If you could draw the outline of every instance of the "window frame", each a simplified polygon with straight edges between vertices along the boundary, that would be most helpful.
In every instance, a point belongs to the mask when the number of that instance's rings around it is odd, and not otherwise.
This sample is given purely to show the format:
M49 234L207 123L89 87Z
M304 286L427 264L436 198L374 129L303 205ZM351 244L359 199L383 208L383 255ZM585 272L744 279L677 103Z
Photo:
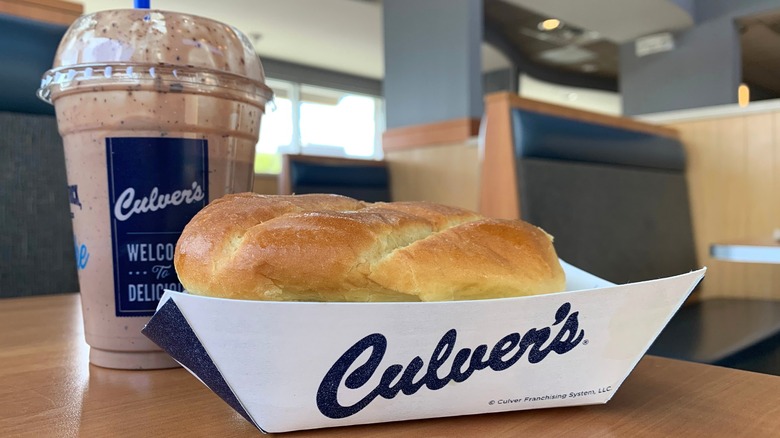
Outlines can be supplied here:
M385 129L385 105L384 98L380 96L316 84L311 84L269 77L266 80L267 85L273 89L284 89L291 104L292 132L290 144L277 146L276 155L287 154L320 155L370 160L380 160L384 157L381 145L382 135ZM307 149L324 151L333 145L302 144L301 129L301 106L304 102L301 98L301 89L304 85L343 94L367 97L373 100L374 106L374 127L373 154L368 156L362 155L352 155L347 153L337 154L307 153ZM266 113L274 110L273 100L266 106ZM256 156L261 153L268 154L270 152L259 152L259 138L256 147ZM262 125L261 123L260 138L262 138Z

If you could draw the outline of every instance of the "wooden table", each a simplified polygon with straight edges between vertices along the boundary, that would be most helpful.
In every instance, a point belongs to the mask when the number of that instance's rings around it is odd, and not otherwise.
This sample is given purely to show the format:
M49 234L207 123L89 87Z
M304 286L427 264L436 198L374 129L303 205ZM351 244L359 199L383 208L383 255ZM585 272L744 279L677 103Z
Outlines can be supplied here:
M79 295L69 295L0 300L0 436L173 437L208 436L213 437L262 435L183 369L152 371L122 371L99 368L88 364L88 348L83 340ZM446 436L510 437L521 436L751 436L777 436L780 429L780 377L646 356L607 405L525 411L328 429L282 434L286 437L310 436L331 437Z
M768 237L766 238L758 238L712 244L710 247L710 254L712 258L727 261L755 263L780 264L780 242Z

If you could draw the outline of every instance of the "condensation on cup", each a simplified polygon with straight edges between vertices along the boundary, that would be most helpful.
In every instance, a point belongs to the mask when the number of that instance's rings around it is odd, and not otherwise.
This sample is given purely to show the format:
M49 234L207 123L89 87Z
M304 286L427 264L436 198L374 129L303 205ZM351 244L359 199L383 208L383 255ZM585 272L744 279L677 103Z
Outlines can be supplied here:
M52 69L44 74L38 96L55 106L58 128L64 142L69 194L86 339L90 347L90 362L103 367L127 369L174 368L177 364L140 333L165 289L182 290L173 267L174 247L182 229L192 216L209 202L228 193L252 191L255 147L265 106L272 96L259 60L246 36L231 26L205 18L173 12L137 9L104 11L80 17L65 34L56 53Z

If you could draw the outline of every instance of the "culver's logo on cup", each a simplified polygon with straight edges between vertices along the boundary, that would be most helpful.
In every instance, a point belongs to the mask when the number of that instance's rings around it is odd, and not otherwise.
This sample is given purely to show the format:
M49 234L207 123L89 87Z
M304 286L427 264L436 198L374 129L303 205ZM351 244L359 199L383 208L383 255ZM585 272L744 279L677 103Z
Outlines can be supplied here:
M113 217L120 221L124 221L130 218L134 214L140 214L162 210L169 206L177 206L183 203L190 204L203 200L205 196L202 188L197 181L193 181L191 189L176 190L173 193L160 195L158 187L154 187L149 195L141 198L136 198L135 189L131 187L126 189L115 203L113 210Z
M477 372L500 372L517 364L525 356L530 364L541 363L552 352L562 356L576 347L584 340L585 331L579 328L578 311L571 312L571 303L567 302L559 307L550 326L509 333L492 345L462 346L457 344L457 329L450 329L444 334L430 355L415 356L407 365L382 363L388 347L388 341L385 335L378 333L371 334L361 339L343 353L326 373L319 386L316 396L317 407L322 414L333 419L342 419L358 413L378 398L392 399L400 395L413 395L424 387L429 390L438 391L451 382L464 382ZM341 404L339 396L352 391L350 399L360 399L349 405ZM369 388L368 383L376 375L382 375L378 383ZM356 363L369 352L368 358Z
M208 147L205 139L123 137L106 139L106 151L108 175L116 316L151 316L165 289L183 291L173 268L173 259L176 242L184 227L195 214L208 203Z

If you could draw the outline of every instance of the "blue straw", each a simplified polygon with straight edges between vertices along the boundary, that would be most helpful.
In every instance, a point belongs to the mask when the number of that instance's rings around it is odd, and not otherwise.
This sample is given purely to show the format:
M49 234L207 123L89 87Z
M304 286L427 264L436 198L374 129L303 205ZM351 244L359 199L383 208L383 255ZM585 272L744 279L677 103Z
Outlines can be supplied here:
M150 0L134 0L134 8L139 9L149 9L150 7Z

